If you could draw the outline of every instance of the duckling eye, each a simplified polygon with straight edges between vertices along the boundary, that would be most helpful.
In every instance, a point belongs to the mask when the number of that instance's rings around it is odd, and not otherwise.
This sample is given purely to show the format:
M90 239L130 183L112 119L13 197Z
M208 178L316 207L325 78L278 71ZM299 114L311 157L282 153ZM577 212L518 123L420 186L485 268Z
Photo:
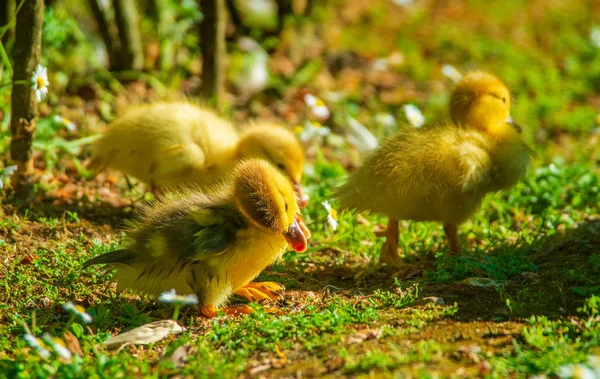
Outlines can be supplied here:
M285 210L287 213L288 209L288 204L286 201L285 206Z
M501 100L504 102L502 103L506 103L506 97L502 97Z
M278 169L282 170L283 172L285 169L285 168L284 164L280 164L282 163L278 164L277 165Z

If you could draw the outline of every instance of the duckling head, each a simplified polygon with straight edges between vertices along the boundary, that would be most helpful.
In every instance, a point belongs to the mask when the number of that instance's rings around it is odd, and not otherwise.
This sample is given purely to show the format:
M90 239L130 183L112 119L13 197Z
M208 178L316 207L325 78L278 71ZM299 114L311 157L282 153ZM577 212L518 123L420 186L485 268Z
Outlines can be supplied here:
M473 126L477 128L494 134L506 132L509 130L520 133L521 129L514 121L510 115L510 106L511 100L509 91L505 84L495 76L490 74L479 71L475 71L466 75L458 82L451 95L450 104L450 112L453 121L458 124Z
M290 180L268 162L261 159L249 159L241 162L236 168L233 183L233 196L236 206L239 210L250 223L262 231L271 234L282 234L291 248L299 252L305 251L307 246L307 240L310 236L310 232L306 227L301 218L299 208L294 189Z
M307 202L307 198L302 192L300 185L300 181L303 173L305 155L302 146L294 134L284 127L276 124L266 122L262 122L249 127L243 134L238 144L237 153L237 158L248 158L252 157L261 158L269 161L291 179L301 207L303 208Z

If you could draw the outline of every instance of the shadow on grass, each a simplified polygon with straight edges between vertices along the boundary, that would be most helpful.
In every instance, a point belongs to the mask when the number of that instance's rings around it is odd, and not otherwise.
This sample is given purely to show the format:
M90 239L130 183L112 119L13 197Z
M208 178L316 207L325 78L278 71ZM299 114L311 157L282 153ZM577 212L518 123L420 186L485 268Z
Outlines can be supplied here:
M577 227L551 236L542 236L531 243L502 243L491 249L475 252L458 257L445 256L434 258L430 255L425 255L419 260L400 269L385 267L373 262L344 262L327 256L328 252L317 252L312 257L321 263L310 265L311 257L305 257L303 262L284 262L262 273L259 279L276 281L285 285L287 289L334 293L346 296L367 295L378 289L391 290L395 287L394 277L400 279L403 286L418 282L420 290L420 297L440 297L448 304L458 303L459 311L454 318L460 321L474 321L481 320L502 321L534 315L542 315L552 318L579 314L577 309L583 304L583 300L595 294L600 294L600 220L591 220L581 224Z

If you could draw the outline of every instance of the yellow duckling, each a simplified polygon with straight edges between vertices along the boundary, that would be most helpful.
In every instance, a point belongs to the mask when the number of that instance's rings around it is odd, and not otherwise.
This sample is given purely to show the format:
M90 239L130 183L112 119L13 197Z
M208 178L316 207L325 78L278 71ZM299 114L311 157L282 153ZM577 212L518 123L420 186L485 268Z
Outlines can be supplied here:
M233 169L236 160L252 157L260 157L271 161L293 180L299 199L304 199L299 184L301 179L304 162L304 150L292 132L279 125L266 122L254 122L239 133L230 122L220 117L211 110L184 102L150 104L135 107L113 122L103 136L92 145L92 158L88 167L96 172L109 168L115 169L149 184L155 193L185 185L207 187L222 179L224 175Z
M460 250L457 232L457 226L467 220L478 207L482 199L487 193L512 187L525 175L532 152L520 136L521 129L510 118L510 94L506 86L495 76L480 72L472 72L464 77L457 85L452 94L450 103L453 122L419 129L408 127L391 137L375 150L335 193L340 203L340 209L350 209L383 213L389 216L386 240L382 248L380 259L381 263L400 265L401 261L397 251L398 237L398 220L437 221L442 223L450 244L450 252L456 255Z
M115 279L119 290L127 288L156 296L165 291L172 289L181 294L195 293L199 298L202 314L210 318L217 314L216 309L227 300L231 294L237 294L252 300L275 297L283 287L275 283L250 283L260 272L279 257L288 245L295 251L305 251L310 233L302 221L292 185L288 179L266 161L258 159L249 159L236 165L229 183L210 195L197 191L188 190L157 204L146 212L130 231L126 247L94 258L84 264L84 268L96 264L107 264L109 269L116 269ZM249 306L235 306L221 309L227 314L252 312Z

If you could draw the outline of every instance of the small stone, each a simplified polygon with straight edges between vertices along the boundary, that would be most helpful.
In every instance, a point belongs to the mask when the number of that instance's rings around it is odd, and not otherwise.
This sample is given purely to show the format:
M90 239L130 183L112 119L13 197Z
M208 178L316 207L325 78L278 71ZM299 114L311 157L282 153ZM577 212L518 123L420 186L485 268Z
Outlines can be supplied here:
M446 304L443 298L439 297L424 297L426 298L418 299L415 303L415 305L420 306L425 306L429 304L438 305L444 305Z

